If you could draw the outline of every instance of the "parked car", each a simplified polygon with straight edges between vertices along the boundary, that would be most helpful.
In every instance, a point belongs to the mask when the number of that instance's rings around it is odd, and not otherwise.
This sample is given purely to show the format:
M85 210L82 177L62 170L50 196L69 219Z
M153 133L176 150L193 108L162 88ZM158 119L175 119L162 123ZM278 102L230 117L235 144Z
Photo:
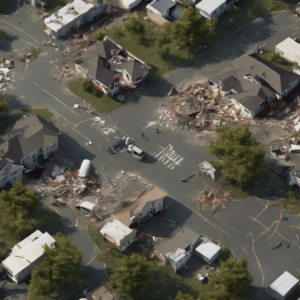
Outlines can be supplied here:
M136 159L142 160L144 157L144 151L140 148L135 145L131 144L129 144L127 150L127 152L131 153L133 157L138 158Z

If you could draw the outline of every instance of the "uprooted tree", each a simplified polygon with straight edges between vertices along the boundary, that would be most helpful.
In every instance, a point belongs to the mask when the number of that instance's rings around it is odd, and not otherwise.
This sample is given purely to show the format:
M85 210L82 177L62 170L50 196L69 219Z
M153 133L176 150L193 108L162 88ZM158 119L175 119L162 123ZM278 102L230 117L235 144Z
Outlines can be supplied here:
M69 237L59 237L55 243L49 247L48 245L44 245L44 258L41 264L35 267L32 273L29 288L29 294L47 296L56 291L58 286L73 282L76 276L76 273L81 269L81 265L83 254L82 250L77 248L72 242L70 235Z
M248 181L253 178L262 170L262 166L265 162L265 156L266 152L262 144L253 137L247 125L235 126L232 130L228 126L224 126L216 128L218 135L216 141L210 141L207 148L210 153L220 160L213 162L214 166L221 171L221 173L225 179L235 181L239 184L244 184Z
M37 228L39 225L38 221L37 221L31 217L31 213L39 209L40 207L40 201L36 190L25 186L20 182L15 183L9 192L3 190L0 194L0 222L2 227L9 229L11 233L16 235L23 236L29 232Z

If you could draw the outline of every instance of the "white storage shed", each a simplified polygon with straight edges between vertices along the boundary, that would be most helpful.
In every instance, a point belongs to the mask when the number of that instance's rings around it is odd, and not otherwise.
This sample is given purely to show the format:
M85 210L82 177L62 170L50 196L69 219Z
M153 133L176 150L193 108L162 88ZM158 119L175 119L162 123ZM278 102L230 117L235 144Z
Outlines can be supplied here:
M280 54L282 56L288 61L291 62L296 62L300 67L300 44L298 43L294 40L292 38L288 37L283 41L275 46L275 52Z
M269 286L268 293L274 298L278 300L283 300L285 299L292 293L299 283L299 280L288 272L286 271Z
M196 255L200 257L209 264L212 264L219 256L221 251L221 247L220 247L207 239L203 238L201 243L195 250Z
M141 0L120 0L121 4L122 7L127 10L131 10L132 9L142 2Z
M203 0L197 4L195 8L199 9L201 15L206 18L209 19L216 17L217 17L223 13L227 10L227 0Z
M11 255L17 252L25 247L32 242L38 238L42 235L42 232L38 230L36 230L36 231L20 242L13 247L12 250Z
M81 165L79 172L78 177L85 178L89 173L91 162L90 160L86 159L84 159Z
M14 251L11 255L2 262L3 269L4 273L8 275L14 282L18 284L24 280L30 274L34 267L43 261L44 251L43 245L47 245L49 246L55 242L54 238L46 232L38 237L18 251Z

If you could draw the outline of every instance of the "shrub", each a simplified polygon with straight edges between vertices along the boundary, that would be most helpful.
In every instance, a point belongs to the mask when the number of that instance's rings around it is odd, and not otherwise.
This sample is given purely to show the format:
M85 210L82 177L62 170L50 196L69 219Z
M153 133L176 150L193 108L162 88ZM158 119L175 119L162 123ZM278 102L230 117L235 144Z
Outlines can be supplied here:
M274 53L270 55L270 58L271 62L281 63L281 64L285 62L284 58L278 53Z
M99 98L100 96L101 98L101 93L99 89L96 87L94 85L92 91L95 96Z
M31 60L33 60L37 59L39 52L39 48L38 48L31 46L30 49L31 56Z
M105 33L100 30L98 30L94 32L93 36L93 40L94 42L101 41L104 39L105 35Z
M88 92L91 93L93 92L93 87L94 87L91 81L87 80L83 80L85 81L82 81L81 86L83 90Z

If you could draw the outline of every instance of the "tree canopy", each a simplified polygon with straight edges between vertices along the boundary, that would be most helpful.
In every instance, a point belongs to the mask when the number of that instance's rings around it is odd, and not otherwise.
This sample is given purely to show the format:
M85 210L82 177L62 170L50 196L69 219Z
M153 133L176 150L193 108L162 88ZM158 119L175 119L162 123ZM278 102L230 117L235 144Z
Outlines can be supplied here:
M104 39L105 35L105 33L100 30L98 30L94 32L93 36L93 40L94 42L101 41Z
M5 99L2 93L0 93L0 113L8 113L9 111L8 104L5 100Z
M72 242L70 235L69 237L59 237L54 245L49 246L47 245L44 246L44 258L41 264L35 267L32 273L30 282L29 291L34 294L47 296L56 288L61 285L72 282L76 276L76 272L81 269L81 265L83 254L82 250L77 248Z
M180 291L179 290L176 296L175 300L194 300L194 297L190 294L184 294Z
M240 183L243 184L253 178L257 173L261 171L262 166L261 165L265 163L265 156L266 152L262 144L257 141L255 137L253 137L247 125L235 126L232 130L227 126L222 126L217 128L216 131L218 134L216 141L210 141L207 148L210 153L221 159L218 161L213 163L217 169L220 169L223 176L229 180L235 180Z
M124 33L128 38L137 42L140 42L144 36L146 32L145 26L142 20L137 17L132 17L134 16L130 17L128 21L126 21L123 25L123 31Z
M209 20L205 20L200 16L199 12L200 11L193 6L188 6L183 12L178 19L174 22L168 22L162 25L161 33L163 36L167 32L170 40L175 46L181 49L187 49L189 52L189 59L190 57L190 52L196 49L200 45L206 43L209 36L211 32L212 25L216 26L216 21L214 18L213 22Z
M3 227L9 229L13 233L22 236L36 228L38 226L38 222L30 217L30 213L40 208L40 201L37 193L35 189L32 189L25 186L20 182L15 183L10 191L6 191L2 190L0 194L0 221Z
M246 259L241 259L237 260L232 257L225 262L221 262L220 273L211 273L209 283L212 289L212 291L203 297L204 300L209 299L209 300L230 299L238 299L241 294L244 293L246 288L253 282L253 278L248 269L248 264Z
M149 271L150 267L145 257L135 253L134 253L129 257L125 257L122 259L121 266L111 277L111 282L122 290L128 293L134 290L138 290L144 288L146 282L149 275Z

